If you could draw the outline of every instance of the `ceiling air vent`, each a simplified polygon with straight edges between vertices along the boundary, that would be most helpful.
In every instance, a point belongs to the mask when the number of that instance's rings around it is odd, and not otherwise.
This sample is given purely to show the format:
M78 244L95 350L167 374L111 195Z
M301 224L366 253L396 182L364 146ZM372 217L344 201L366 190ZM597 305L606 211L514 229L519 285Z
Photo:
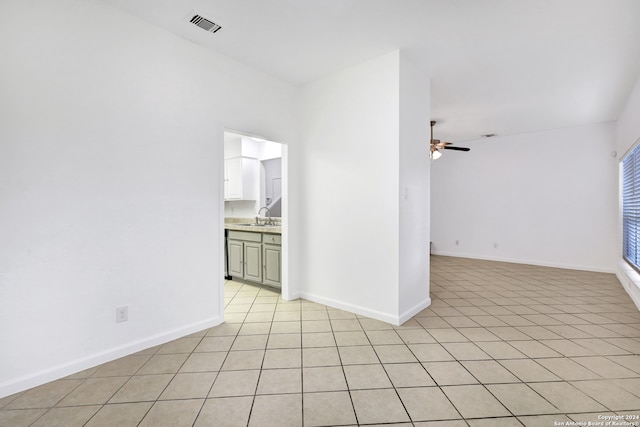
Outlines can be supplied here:
M221 26L199 15L195 15L191 18L190 22L203 29L209 32L214 33L221 29Z

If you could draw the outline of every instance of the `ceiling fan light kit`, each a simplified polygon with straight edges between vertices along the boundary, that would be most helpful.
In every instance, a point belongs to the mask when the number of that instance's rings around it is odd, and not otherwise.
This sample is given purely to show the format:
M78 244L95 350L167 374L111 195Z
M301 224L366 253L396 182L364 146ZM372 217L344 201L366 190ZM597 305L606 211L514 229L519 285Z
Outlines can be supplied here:
M446 149L460 151L470 151L470 148L464 147L460 147L452 146L450 142L446 142L438 140L433 138L433 128L436 123L433 119L430 123L431 128L430 149L430 157L432 160L436 160L441 157L442 153L441 154L440 149Z

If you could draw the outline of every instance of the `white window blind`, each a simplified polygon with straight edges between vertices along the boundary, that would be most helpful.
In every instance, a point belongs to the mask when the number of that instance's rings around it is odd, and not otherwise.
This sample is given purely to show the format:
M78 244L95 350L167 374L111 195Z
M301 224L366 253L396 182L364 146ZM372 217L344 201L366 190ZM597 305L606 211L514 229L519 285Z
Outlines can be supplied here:
M626 261L633 265L636 269L640 270L640 144L629 154L623 160L623 186L622 190L623 206L623 256Z

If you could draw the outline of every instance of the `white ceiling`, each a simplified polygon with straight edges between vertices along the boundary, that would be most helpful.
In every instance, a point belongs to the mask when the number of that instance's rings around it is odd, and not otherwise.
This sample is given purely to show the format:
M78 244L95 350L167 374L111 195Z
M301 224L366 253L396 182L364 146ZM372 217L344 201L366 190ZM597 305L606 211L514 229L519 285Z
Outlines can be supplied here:
M501 135L616 120L640 72L640 0L180 0L102 0L186 38L295 85L305 84L333 72L399 48L409 60L425 71L432 79L432 118L439 121L434 136L456 142L473 139L490 132ZM211 34L189 23L192 10L222 26L219 32Z

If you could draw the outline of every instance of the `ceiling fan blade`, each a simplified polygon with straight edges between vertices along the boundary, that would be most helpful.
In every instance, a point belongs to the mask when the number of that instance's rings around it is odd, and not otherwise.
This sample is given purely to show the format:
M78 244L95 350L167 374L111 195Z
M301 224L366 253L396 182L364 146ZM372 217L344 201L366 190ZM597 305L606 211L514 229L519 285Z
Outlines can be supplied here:
M449 146L444 146L443 149L453 150L462 151L470 151L470 148L463 147Z

